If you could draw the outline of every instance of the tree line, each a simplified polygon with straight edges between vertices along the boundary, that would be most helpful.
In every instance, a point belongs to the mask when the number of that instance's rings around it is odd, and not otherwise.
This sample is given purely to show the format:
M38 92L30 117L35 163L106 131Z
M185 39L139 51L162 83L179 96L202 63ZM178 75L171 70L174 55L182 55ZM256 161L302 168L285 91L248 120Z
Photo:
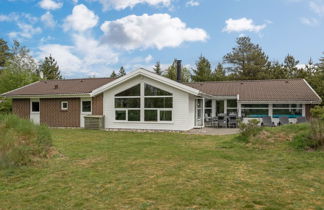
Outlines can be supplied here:
M218 63L213 70L209 60L205 57L201 55L196 62L194 67L190 71L187 67L182 67L182 82L197 82L212 81L247 80L285 79L290 79L301 78L306 79L319 95L324 100L324 57L320 58L319 63L314 63L311 58L306 65L302 67L298 66L299 62L295 57L289 54L286 56L282 63L278 61L271 61L267 55L259 45L253 43L249 37L239 37L236 41L236 46L228 53L224 56L222 62ZM167 69L161 71L161 66L158 61L153 68L157 74L162 75L171 79L176 80L176 68L173 62Z

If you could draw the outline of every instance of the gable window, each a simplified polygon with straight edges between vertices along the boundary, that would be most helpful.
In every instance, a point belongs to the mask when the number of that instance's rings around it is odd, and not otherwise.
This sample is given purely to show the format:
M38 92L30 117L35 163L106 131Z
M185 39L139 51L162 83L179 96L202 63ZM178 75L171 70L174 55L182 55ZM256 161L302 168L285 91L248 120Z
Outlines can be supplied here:
M115 95L115 120L120 121L140 121L144 120L146 122L159 122L172 121L172 117L173 99L172 94L166 91L144 83L141 83L119 93ZM141 115L143 117L141 120Z
M81 109L83 113L90 113L92 111L91 100L83 100L82 103L82 109Z
M61 110L65 110L63 111L68 110L68 102L66 101L62 101L61 104Z
M40 110L40 102L38 101L33 101L31 102L32 112L39 112Z
M141 113L141 102L140 85L139 83L138 85L134 86L115 95L115 120L122 121L140 121Z
M162 121L172 121L172 117L173 99L172 94L168 92L150 85L149 84L145 84L144 88L145 92L144 99L145 104L144 108L144 121L149 121L153 122Z

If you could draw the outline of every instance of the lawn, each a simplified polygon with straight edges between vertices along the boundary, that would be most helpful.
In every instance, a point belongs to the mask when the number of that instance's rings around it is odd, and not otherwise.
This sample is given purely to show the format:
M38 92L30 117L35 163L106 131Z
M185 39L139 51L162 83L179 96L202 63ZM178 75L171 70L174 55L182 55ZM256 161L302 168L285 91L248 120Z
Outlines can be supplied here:
M46 160L42 160L31 166L13 169L0 170L0 209L127 209L184 209L242 209L246 208L255 209L321 209L324 205L324 151L297 151L288 146L286 142L279 142L271 146L257 146L237 141L233 136L207 136L189 135L177 133L141 133L94 131L74 129L52 129L54 148L52 157Z

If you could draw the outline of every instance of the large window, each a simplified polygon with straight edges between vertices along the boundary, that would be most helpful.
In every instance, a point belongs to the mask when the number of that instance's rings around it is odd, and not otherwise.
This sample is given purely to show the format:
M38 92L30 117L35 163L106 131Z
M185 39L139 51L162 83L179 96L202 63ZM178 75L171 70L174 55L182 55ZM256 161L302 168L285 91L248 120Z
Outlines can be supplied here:
M227 114L231 114L232 113L237 114L237 100L235 99L230 99L232 100L227 100Z
M252 118L260 118L266 116L268 116L269 111L269 107L268 104L242 104L242 115L243 117Z
M212 117L212 100L210 99L205 99L205 117Z
M152 86L147 84L145 84L144 89L144 121L149 121L153 122L162 121L172 121L172 117L173 99L172 94L168 92L158 88Z
M82 103L82 109L81 109L83 113L90 113L92 110L91 104L91 100L83 100Z
M144 91L141 95L141 83L115 95L115 120L120 121L141 121L141 112L144 116L144 121L149 122L155 122L172 121L173 98L171 93L147 84L143 84L144 86ZM144 104L140 104L143 99Z
M115 120L122 121L140 121L140 110L141 106L140 101L140 84L137 85L132 87L115 95Z
M274 118L278 118L284 116L291 118L296 118L300 116L302 116L302 112L303 106L300 104L273 104L273 116Z

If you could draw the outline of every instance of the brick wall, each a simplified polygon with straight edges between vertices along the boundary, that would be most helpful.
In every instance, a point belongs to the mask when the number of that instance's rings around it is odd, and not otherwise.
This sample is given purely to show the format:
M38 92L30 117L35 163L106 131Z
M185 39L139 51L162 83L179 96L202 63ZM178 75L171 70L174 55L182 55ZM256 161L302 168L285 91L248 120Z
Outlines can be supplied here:
M57 99L40 99L40 122L47 125L51 127L80 127L80 99L78 98L61 98ZM68 110L61 110L61 102L64 101L68 101Z
M12 104L12 110L13 114L14 114L22 118L26 119L30 119L30 100L28 99L13 99Z
M103 94L99 94L101 95L98 95L92 98L92 114L95 115L103 115Z

